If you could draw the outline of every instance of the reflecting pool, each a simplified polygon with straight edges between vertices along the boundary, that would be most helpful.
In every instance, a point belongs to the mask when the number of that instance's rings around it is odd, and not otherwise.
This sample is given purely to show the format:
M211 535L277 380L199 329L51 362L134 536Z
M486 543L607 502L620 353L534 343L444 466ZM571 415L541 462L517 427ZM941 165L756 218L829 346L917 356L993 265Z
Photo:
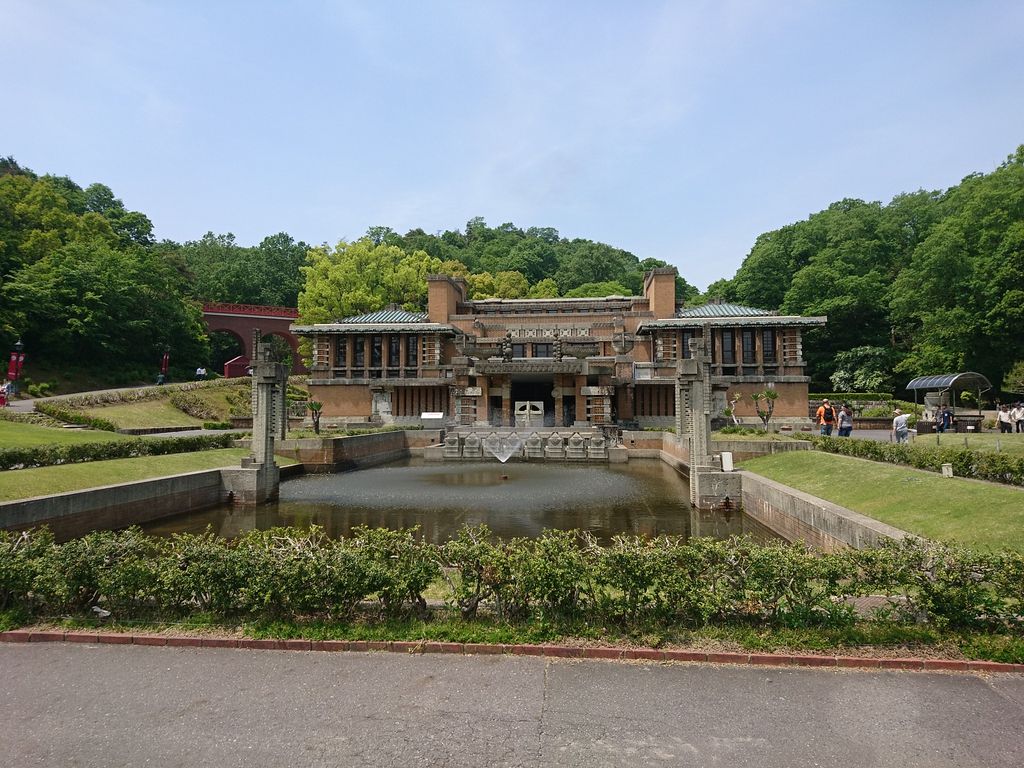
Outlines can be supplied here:
M330 536L344 536L357 526L400 528L418 526L427 541L444 542L464 525L485 524L501 538L537 536L544 528L588 530L604 542L617 534L728 536L741 534L766 535L753 521L738 512L698 512L690 507L688 483L676 470L658 460L633 460L626 464L586 465L527 463L425 463L418 459L408 459L373 468L338 474L307 475L281 483L280 500L251 509L218 508L161 519L144 527L152 533L199 532L211 525L218 534L231 538L248 530L282 526L322 526Z

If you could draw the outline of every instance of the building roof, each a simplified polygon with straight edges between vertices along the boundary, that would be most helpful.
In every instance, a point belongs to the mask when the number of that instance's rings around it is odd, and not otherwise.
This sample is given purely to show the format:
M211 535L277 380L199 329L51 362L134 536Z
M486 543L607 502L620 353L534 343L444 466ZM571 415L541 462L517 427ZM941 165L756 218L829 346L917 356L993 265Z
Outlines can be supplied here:
M748 315L692 315L656 320L645 320L638 326L637 333L642 334L658 329L689 328L699 328L707 326L728 327L748 327L753 326L764 327L809 326L824 326L828 317L783 316L770 313Z
M406 324L413 323L427 323L427 315L423 313L412 313L400 308L386 308L373 312L344 318L334 322L342 324L371 324L394 323Z
M676 313L676 317L696 317L701 318L722 317L773 316L777 313L767 310L749 307L732 303L707 303L707 304L691 307L686 307Z
M906 390L945 390L951 388L960 389L977 389L984 391L991 389L992 385L984 375L974 372L962 372L949 374L923 376L915 378L906 386Z

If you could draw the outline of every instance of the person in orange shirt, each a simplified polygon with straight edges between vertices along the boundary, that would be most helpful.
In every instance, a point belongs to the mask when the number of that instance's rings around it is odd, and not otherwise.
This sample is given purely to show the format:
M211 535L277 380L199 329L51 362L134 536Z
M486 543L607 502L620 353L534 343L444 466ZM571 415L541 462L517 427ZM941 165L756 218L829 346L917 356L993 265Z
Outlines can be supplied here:
M835 409L830 403L829 399L824 399L821 406L816 410L816 418L820 426L820 434L823 436L831 436L834 427L837 421L837 414Z

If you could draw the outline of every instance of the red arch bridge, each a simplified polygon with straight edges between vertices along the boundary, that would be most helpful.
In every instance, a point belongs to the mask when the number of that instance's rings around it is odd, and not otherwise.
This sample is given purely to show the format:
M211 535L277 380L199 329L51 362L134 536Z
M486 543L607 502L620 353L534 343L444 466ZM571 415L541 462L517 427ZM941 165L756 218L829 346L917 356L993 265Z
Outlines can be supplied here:
M309 370L304 366L298 351L298 339L290 332L290 325L298 319L298 309L287 307L226 303L206 302L203 306L203 317L209 333L222 332L233 335L240 343L242 355L225 363L224 376L235 376L244 375L253 354L252 342L253 331L258 329L262 336L271 335L279 337L288 343L292 351L293 373L305 373Z

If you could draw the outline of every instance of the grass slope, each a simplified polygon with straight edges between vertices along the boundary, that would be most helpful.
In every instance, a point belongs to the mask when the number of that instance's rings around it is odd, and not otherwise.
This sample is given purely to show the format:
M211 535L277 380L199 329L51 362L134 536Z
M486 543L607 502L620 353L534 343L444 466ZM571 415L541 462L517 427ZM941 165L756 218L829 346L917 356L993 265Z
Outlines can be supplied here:
M933 447L937 445L944 447L968 448L979 451L995 451L998 447L1001 452L1014 455L1024 455L1024 433L1002 434L995 432L987 432L976 434L953 434L949 433L940 435L932 434L918 435L913 442L917 445Z
M78 409L83 413L96 418L104 419L123 429L143 429L184 426L193 427L202 427L202 420L192 417L177 409L166 398L127 403Z
M62 429L21 422L16 422L0 420L0 448L31 448L48 445L63 445L93 443L132 439L128 436L97 430Z
M249 454L248 449L232 448L189 453L113 460L0 472L0 501L9 501L189 472L238 465L241 458ZM278 465L295 464L293 460L277 457Z
M910 532L932 539L960 543L971 547L991 549L1008 548L1024 552L1024 490L959 478L944 478L934 473L836 455L809 451L786 453L760 457L742 462L743 468Z

